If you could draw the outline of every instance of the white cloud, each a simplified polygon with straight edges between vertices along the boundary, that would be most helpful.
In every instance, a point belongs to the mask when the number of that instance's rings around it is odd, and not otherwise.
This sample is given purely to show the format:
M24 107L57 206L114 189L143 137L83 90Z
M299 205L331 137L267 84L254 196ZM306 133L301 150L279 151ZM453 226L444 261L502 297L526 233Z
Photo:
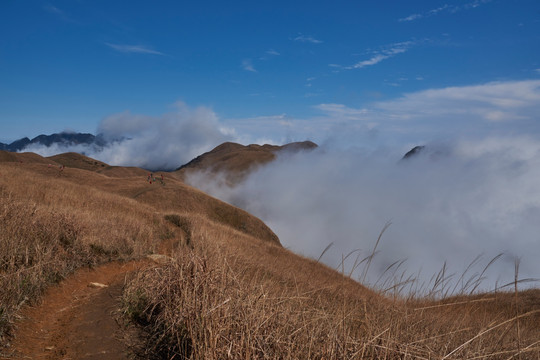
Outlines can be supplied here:
M395 99L367 103L355 107L348 104L332 103L321 103L312 107L318 112L312 116L303 118L293 117L283 114L274 116L228 119L223 121L235 129L246 142L262 136L272 139L274 143L311 139L320 144L331 139L336 142L342 142L343 146L362 143L365 147L381 146L390 143L408 145L436 139L473 136L488 133L495 135L511 134L527 134L540 137L540 79L520 81L494 82L485 84L424 90L405 94ZM287 120L288 127L278 126L281 120ZM321 94L311 93L305 97L313 97Z
M423 15L419 14L413 14L403 18L399 19L398 21L402 22L407 21L411 21L419 19L423 17Z
M348 107L342 104L329 103L327 104L320 104L315 106L315 108L327 114L330 118L335 119L360 120L366 116L370 112L364 108L360 109L356 109Z
M415 119L449 119L453 117L456 123L475 121L476 125L483 120L492 121L500 121L527 120L534 123L540 110L540 80L525 80L527 81L494 82L478 85L427 90L406 94L400 98L393 100L375 103L374 107L392 118Z
M369 59L361 61L351 66L345 68L348 69L356 69L377 64L382 61L392 56L390 55L376 54L378 55L375 55Z
M133 53L144 54L161 55L165 55L164 53L157 51L145 46L141 45L134 45L116 44L106 43L104 44L116 51L124 53Z
M73 146L57 145L50 147L36 145L23 151L32 151L47 156L70 151L78 152L112 165L135 166L153 170L158 169L174 169L188 162L198 155L210 150L224 141L237 141L235 130L219 121L216 114L210 109L206 107L192 108L181 102L176 102L176 111L159 116L152 116L133 114L128 111L108 116L101 121L98 131L109 142L106 147L100 148L93 145L89 146L77 145Z
M244 59L242 62L242 68L247 71L252 72L257 72L257 71L254 67L251 59Z
M301 34L296 37L292 39L295 41L300 42L312 43L315 44L319 44L323 42L324 41L318 40L316 39L311 36L307 36Z
M266 51L266 54L275 56L279 56L281 54L273 49L269 49L271 50Z
M422 13L416 13L403 18L398 19L399 22L405 22L414 21L419 19L431 17L444 12L452 14L465 10L473 9L478 7L484 4L491 2L493 0L474 0L474 1L460 5L450 5L446 4L440 7L429 10Z
M329 65L335 67L340 67L347 70L365 68L363 67L375 65L385 60L407 51L414 45L417 43L413 41L406 41L388 45L373 53L373 54L369 59L358 62L356 64L349 66L337 66L334 64Z
M449 9L451 7L447 4L446 4L442 6L441 7L430 10L427 12L428 16L436 15L437 14L442 11Z
M321 259L332 267L339 268L342 257L355 249L359 249L360 259L369 256L384 223L393 222L382 238L368 277L373 284L391 263L407 258L403 271L426 285L446 262L450 283L460 289L459 277L476 256L483 255L483 260L465 274L465 281L480 274L487 263L500 253L505 253L485 274L481 289L488 290L513 281L513 259L521 256L520 276L538 278L540 274L540 264L536 257L540 249L537 237L540 212L540 141L524 136L487 137L471 141L456 141L446 146L431 144L433 152L399 163L400 149L389 151L380 148L370 152L348 148L345 152L330 146L322 147L315 151L280 158L255 172L243 184L231 189L216 181L216 176L208 177L201 175L188 180L205 191L241 207L262 218L278 235L284 246L316 259L329 243L335 244ZM345 265L347 273L352 268L354 255Z
M106 162L121 165L134 165L146 167L176 167L227 139L245 143L268 141L277 144L310 139L318 143L333 142L342 147L353 146L372 148L390 145L405 148L414 144L420 144L434 139L463 138L473 137L488 133L495 137L506 134L523 135L540 138L540 80L520 81L494 82L477 85L431 89L405 94L398 98L353 106L337 103L321 103L313 107L314 116L299 118L283 113L256 117L219 119L211 109L205 107L191 108L179 102L177 111L159 116L150 116L125 112L109 116L102 121L99 128L109 139L124 137L133 139L123 144L119 143L105 152L99 153L91 149L85 151Z
M446 138L479 136L488 133L493 135L514 134L525 134L540 138L540 80L528 80L524 81L494 82L478 85L425 90L406 94L396 99L374 102L357 108L339 104L321 104L314 107L325 115L309 119L325 130L323 136L313 137L317 141L324 141L325 137L340 137L341 141L353 142L357 141L341 129L355 129L361 133L354 135L365 140L360 134L369 130L377 130L378 135L373 144L366 143L363 145L376 146L392 143L408 144ZM366 135L368 140L372 138Z

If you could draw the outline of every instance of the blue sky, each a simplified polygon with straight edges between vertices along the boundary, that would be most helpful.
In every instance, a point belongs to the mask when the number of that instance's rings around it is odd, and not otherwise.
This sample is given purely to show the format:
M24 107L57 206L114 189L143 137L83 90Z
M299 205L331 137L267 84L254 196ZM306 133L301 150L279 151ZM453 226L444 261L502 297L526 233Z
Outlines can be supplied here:
M0 142L63 131L102 133L109 138L128 137L131 141L115 142L102 149L82 146L36 146L25 150L47 155L76 150L113 165L130 165L153 169L174 169L225 141L245 143L280 143L310 139L322 145L320 150L289 161L279 161L253 175L236 191L214 184L216 177L194 183L224 200L244 199L243 206L273 227L284 245L316 258L332 240L334 246L324 260L333 266L354 248L370 249L386 221L394 222L383 239L380 269L401 258L411 259L411 272L422 266L429 280L446 258L452 261L459 274L480 253L490 259L503 251L506 255L490 279L504 282L506 274L514 275L514 258L523 257L521 276L538 278L538 219L540 215L540 1L531 0L325 1L222 1L0 0ZM412 146L426 143L431 151L408 166L396 166L397 160Z
M130 116L143 117L149 122L174 114L179 103L195 112L200 109L210 112L220 130L241 142L280 142L309 139L321 142L336 131L353 143L376 135L378 141L400 141L407 145L467 133L505 132L535 134L540 133L537 116L540 101L540 2L531 0L360 1L299 1L221 2L61 0L41 1L2 0L0 7L0 141L8 142L22 137L67 130L96 133L107 120L121 113L127 122Z

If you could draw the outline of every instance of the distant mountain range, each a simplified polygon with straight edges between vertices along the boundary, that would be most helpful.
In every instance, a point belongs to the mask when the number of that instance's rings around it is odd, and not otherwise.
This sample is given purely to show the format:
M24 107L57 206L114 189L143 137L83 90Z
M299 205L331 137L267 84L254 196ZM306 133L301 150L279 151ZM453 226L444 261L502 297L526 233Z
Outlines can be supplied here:
M23 150L28 146L33 145L37 145L50 146L55 144L62 145L75 145L82 144L89 145L93 144L100 147L104 146L106 142L101 135L95 135L87 133L71 133L63 132L61 133L56 133L49 135L41 135L37 136L32 139L25 137L8 144L0 143L0 150L15 152Z
M270 145L258 145L254 144L246 146L229 142L223 143L212 150L197 157L175 170L183 177L188 172L205 170L215 172L225 171L229 173L229 181L235 182L242 178L252 166L261 165L275 159L277 153L284 151L290 152L307 151L314 149L318 146L309 140L280 146ZM88 133L78 133L62 132L49 135L40 135L31 139L25 137L7 144L0 143L0 150L12 152L20 152L33 145L39 145L49 147L55 145L71 146L76 145L92 145L98 148L106 147L107 142L101 134L95 135ZM429 152L425 146L416 146L404 155L401 160L407 160Z

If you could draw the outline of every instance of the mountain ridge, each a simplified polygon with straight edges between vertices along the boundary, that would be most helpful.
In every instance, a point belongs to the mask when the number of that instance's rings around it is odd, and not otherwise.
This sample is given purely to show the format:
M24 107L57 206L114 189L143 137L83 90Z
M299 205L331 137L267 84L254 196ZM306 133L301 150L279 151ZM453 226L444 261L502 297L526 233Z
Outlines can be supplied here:
M267 144L261 145L256 144L244 145L232 142L226 142L219 145L213 149L196 157L189 162L177 168L174 172L182 179L189 174L195 172L201 172L221 173L225 174L226 180L232 184L239 182L254 168L261 166L275 160L279 154L288 152L293 153L301 151L312 151L319 146L311 141L304 141L302 142L295 142L279 146Z
M23 137L8 144L4 143L0 143L0 150L16 152L23 150L30 145L41 145L49 147L54 144L74 145L83 144L88 145L95 144L96 146L103 147L106 143L102 135L95 135L88 133L64 132L54 133L49 135L41 134L31 139L27 137Z

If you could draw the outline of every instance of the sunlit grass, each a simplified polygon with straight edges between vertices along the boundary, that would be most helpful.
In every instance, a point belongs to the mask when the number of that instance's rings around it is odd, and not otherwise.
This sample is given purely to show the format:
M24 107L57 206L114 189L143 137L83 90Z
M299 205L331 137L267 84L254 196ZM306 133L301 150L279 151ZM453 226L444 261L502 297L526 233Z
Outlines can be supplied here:
M482 260L477 257L452 283L444 265L428 284L423 284L413 275L408 275L405 262L399 261L388 266L384 275L371 285L364 286L353 278L366 281L379 241L384 241L384 228L367 257L351 252L338 269L332 269L316 261L298 256L280 246L263 224L237 209L230 208L170 179L164 187L149 187L142 178L109 178L103 175L69 168L60 176L49 171L46 165L0 164L0 333L4 336L16 319L22 305L37 302L45 289L79 268L116 260L130 260L165 249L174 261L134 273L124 290L123 313L144 330L146 338L138 353L147 358L183 358L212 359L235 358L286 359L534 359L540 357L540 290L520 290L519 266L517 262L514 282L487 292L478 292L484 273L499 257L490 258L479 273L469 271ZM348 268L344 265L347 258L355 259Z

